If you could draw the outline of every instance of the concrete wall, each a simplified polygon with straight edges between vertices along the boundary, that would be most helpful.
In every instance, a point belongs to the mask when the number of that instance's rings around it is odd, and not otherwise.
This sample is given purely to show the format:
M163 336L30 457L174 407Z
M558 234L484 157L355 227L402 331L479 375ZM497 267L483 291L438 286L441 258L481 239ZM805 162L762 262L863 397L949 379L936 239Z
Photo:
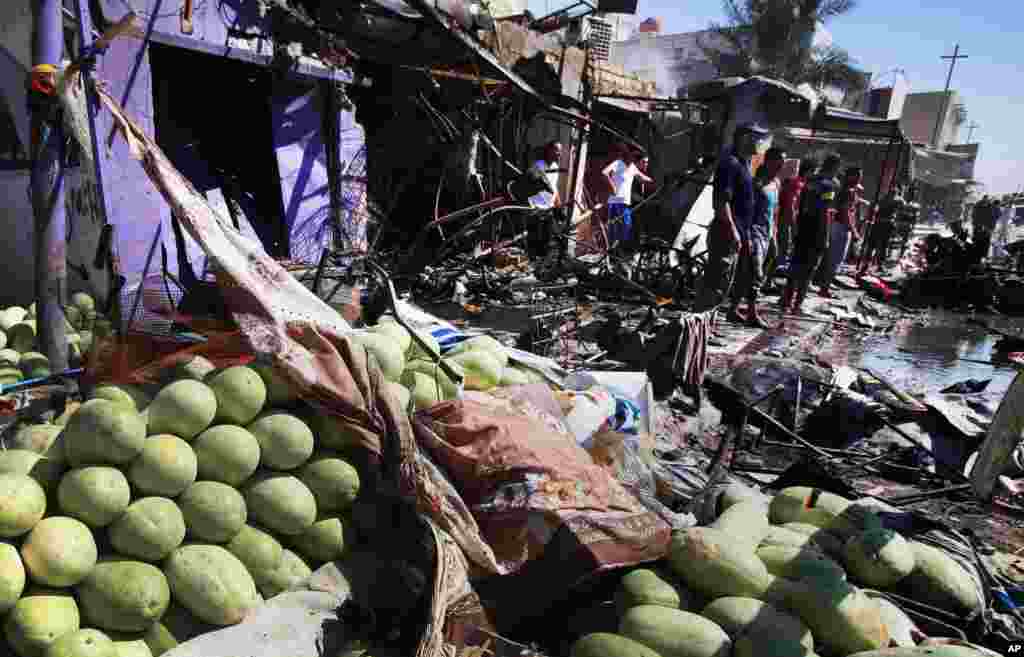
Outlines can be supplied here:
M611 61L628 72L657 83L658 93L665 96L675 96L680 87L718 78L717 70L704 55L699 42L713 37L707 31L665 35L637 34L633 38L613 44Z
M901 117L901 127L911 141L917 143L928 144L941 149L947 145L958 141L959 128L956 123L954 109L960 102L957 91L950 91L948 100L945 104L944 117L937 141L933 142L936 120L943 108L944 92L931 92L910 94L906 96Z
M0 287L0 307L31 304L34 298L34 290L32 210L28 194L29 170L0 170L0 197L4 200L0 205L0 234L3 238L0 242L0 262L4 263L0 270L3 275L3 283Z

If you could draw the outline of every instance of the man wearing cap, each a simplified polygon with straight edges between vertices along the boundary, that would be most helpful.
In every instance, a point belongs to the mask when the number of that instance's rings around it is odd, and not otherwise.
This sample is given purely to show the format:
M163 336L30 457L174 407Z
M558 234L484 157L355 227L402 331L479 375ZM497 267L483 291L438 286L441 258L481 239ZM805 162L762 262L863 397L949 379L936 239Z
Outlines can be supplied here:
M738 127L735 133L732 151L721 158L714 178L713 199L715 215L708 230L708 257L699 297L695 307L696 312L703 312L721 304L730 294L738 255L749 251L749 233L754 211L754 190L751 172L751 161L753 156L767 148L770 132L756 124L748 123Z
M840 168L841 160L838 154L832 153L825 158L819 173L810 180L802 196L792 263L788 283L780 302L783 312L800 312L807 291L825 255L829 251L831 226L840 185L836 177Z

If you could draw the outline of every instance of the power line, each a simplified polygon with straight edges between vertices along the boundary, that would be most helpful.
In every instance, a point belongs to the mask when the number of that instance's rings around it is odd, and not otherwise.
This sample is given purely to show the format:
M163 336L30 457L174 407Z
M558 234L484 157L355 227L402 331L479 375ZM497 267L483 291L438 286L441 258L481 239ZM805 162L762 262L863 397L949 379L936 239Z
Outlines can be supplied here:
M939 140L940 128L944 120L949 98L949 90L953 73L958 59L968 59L968 54L960 55L959 44L955 44L954 55L946 56L942 56L941 59L950 60L950 66L942 101L939 113L936 118L936 122L932 138L932 144L934 148L939 149Z

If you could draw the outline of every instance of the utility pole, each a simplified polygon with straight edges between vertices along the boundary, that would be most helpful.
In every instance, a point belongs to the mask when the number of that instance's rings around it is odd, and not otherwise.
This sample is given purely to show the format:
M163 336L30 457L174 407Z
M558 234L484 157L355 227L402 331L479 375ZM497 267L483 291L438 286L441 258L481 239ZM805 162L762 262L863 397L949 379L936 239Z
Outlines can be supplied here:
M39 351L48 357L51 371L60 372L68 368L68 349L62 305L66 295L66 223L64 193L65 157L64 135L55 88L47 89L45 69L60 67L64 49L62 0L38 0L33 49L33 67L32 148L31 194L34 218L34 238L36 321Z
M981 125L973 121L967 126L969 130L968 137L965 143L970 144L975 130L977 128Z
M933 147L939 149L939 136L941 132L941 127L944 120L949 98L949 92L951 81L956 64L959 59L967 59L969 55L960 55L959 44L955 44L954 54L950 56L942 56L941 59L950 60L950 65L942 101L939 113L936 118L936 124L933 132L932 143Z

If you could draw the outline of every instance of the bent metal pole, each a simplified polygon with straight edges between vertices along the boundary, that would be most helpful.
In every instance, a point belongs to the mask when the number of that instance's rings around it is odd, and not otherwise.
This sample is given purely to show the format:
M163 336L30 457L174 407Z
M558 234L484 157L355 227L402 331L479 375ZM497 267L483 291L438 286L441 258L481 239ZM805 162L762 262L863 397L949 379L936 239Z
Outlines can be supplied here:
M61 64L63 52L63 20L61 0L38 0L33 47L33 67L30 94L32 100L31 193L34 221L36 322L40 350L49 360L52 371L62 371L68 368L68 351L62 307L66 293L66 223L64 197L65 154L64 139L55 84L57 67Z

